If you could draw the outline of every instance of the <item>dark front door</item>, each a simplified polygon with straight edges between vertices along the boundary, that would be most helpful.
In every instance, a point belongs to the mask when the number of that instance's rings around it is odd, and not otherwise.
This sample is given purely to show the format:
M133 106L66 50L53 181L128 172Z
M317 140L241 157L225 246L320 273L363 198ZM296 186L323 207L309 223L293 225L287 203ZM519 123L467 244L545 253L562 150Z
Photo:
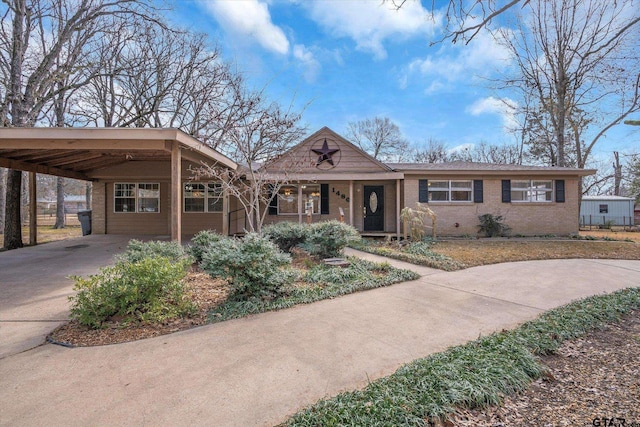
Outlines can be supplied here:
M384 231L384 186L364 186L364 231Z

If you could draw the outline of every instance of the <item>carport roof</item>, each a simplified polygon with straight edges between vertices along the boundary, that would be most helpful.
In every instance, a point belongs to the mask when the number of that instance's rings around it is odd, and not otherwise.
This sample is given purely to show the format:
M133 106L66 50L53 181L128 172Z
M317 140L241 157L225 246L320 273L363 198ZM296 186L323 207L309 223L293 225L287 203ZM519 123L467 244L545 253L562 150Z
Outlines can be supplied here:
M90 180L88 173L100 169L131 161L157 160L170 161L173 143L178 143L184 159L200 163L201 161L219 163L234 170L239 166L230 159L180 130L171 128L0 128L0 167L86 180Z

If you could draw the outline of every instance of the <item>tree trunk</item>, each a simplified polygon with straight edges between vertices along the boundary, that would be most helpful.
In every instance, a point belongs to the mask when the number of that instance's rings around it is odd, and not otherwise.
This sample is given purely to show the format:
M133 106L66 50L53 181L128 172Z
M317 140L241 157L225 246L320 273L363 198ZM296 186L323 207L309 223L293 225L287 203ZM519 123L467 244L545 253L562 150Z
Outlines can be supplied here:
M621 191L622 170L622 166L619 159L619 153L616 151L614 151L614 157L615 161L613 165L614 169L614 195L619 196Z
M4 248L8 250L23 247L21 225L21 199L22 177L22 171L9 170L7 174L5 217L4 232L5 236L4 241Z
M64 178L60 177L56 177L56 193L57 197L56 202L56 221L53 227L55 229L60 229L65 228L65 217L64 194Z
M85 209L92 209L92 183L90 182L86 182L85 193L86 205Z
M0 168L0 235L4 233L4 225L5 211L6 191L5 193L6 184L7 170L4 168Z

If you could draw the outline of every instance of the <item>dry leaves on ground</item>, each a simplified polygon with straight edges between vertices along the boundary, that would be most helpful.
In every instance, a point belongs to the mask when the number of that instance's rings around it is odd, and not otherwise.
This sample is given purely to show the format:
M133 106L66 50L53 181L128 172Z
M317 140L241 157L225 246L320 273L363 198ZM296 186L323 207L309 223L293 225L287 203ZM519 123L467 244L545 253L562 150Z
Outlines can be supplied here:
M507 398L502 406L488 408L484 410L461 410L450 420L452 425L465 427L470 426L483 426L500 427L534 425L539 426L561 426L624 425L617 418L624 419L627 426L635 424L640 426L640 310L618 324L609 325L604 329L565 343L556 354L542 358L549 371L548 375L534 382L529 389L517 396ZM615 423L608 423L613 418Z

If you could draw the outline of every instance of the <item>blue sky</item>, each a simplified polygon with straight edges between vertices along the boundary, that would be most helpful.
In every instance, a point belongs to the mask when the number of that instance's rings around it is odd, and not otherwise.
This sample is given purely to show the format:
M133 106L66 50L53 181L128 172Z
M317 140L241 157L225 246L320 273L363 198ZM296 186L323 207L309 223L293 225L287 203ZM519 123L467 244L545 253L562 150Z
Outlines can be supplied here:
M506 129L513 119L497 97L510 95L505 92L497 93L487 88L487 80L509 65L508 55L489 35L481 33L468 45L445 42L430 47L430 42L441 35L442 15L430 18L431 1L409 2L398 12L378 0L173 0L174 9L168 16L177 24L195 31L208 33L213 41L218 43L226 59L234 62L256 87L267 85L271 97L287 105L294 98L298 109L305 105L304 120L312 133L325 125L344 135L348 122L385 115L398 124L404 136L417 146L431 138L443 141L451 148L485 141L494 144L513 142L514 138ZM625 150L638 140L631 127L621 126L598 145L598 154L608 157L613 149Z

